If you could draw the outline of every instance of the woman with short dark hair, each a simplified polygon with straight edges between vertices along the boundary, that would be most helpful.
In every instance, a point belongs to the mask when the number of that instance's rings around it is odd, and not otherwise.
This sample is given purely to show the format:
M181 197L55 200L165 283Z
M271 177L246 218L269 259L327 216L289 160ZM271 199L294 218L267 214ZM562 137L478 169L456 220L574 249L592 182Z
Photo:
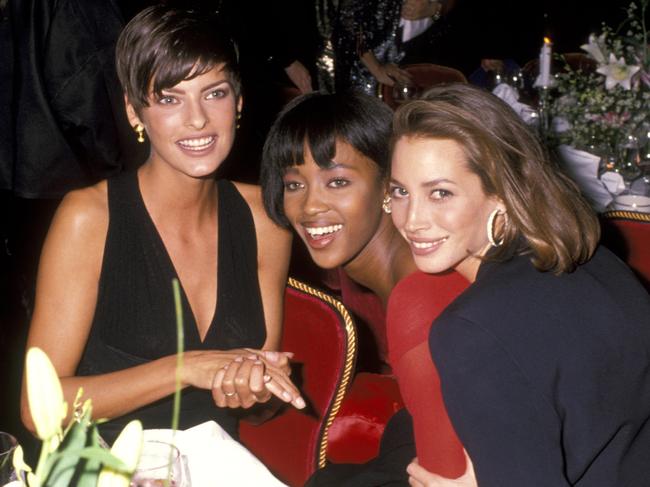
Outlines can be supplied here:
M293 100L279 115L270 130L264 147L261 171L261 182L265 206L271 218L278 224L293 228L305 244L313 260L320 268L339 270L344 286L349 279L372 292L385 306L395 283L415 269L407 248L399 237L388 216L382 210L382 202L386 195L386 183L390 158L389 151L392 111L381 101L364 93L351 91L337 94L312 93ZM366 319L377 346L380 363L388 362L384 316Z
M128 23L117 42L117 66L125 94L127 115L139 141L148 137L152 145L148 160L135 172L128 172L68 194L59 207L46 240L40 263L35 307L27 347L38 346L48 354L59 374L68 404L72 404L78 388L93 401L93 416L111 420L99 426L103 436L110 441L132 417L141 420L145 428L166 428L170 425L176 378L176 318L171 284L174 277L180 281L186 350L180 375L183 392L179 425L183 429L212 419L237 438L237 417L228 411L268 401L273 394L301 408L305 403L289 379L287 359L270 360L265 350L277 350L280 344L283 300L290 248L290 235L266 217L258 187L213 178L231 149L241 106L236 47L210 14L195 9L158 5L143 10ZM33 425L23 393L22 417L29 428Z
M466 475L461 485L489 486L640 485L650 477L650 321L650 297L627 266L600 245L598 220L574 183L549 161L534 134L505 103L486 91L465 84L431 88L421 99L404 104L395 112L391 177L391 205L393 221L410 246L417 268L430 274L454 269L473 283L432 324L429 339L431 355L439 373L442 393L452 424L475 466L476 478ZM412 485L447 485L446 481L425 471L415 462L409 466Z

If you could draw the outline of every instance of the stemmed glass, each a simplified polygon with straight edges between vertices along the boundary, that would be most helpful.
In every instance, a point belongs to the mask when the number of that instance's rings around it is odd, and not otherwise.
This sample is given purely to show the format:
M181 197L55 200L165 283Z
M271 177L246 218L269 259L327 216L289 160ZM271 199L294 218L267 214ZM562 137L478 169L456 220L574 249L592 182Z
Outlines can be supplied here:
M13 464L13 454L18 445L18 443L15 437L8 433L0 432L0 487L10 482L18 480Z
M144 442L141 456L130 484L130 487L191 487L191 482L187 465L187 460L174 445L166 442L149 440Z
M412 83L405 83L395 82L392 92L393 98L395 101L400 103L408 100L412 98L416 95L416 86Z
M648 172L650 164L650 146L649 141L650 131L650 127L643 127L638 136L636 135L628 135L625 141L619 149L621 174L629 185L630 193L646 196L650 193L650 175Z

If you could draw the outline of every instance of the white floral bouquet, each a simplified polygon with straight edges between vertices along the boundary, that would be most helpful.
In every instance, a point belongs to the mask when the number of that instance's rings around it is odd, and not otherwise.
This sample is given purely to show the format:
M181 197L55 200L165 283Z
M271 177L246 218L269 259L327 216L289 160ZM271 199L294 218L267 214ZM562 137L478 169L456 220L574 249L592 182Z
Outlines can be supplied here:
M566 68L563 72L555 75L557 95L551 102L551 115L560 121L555 135L557 142L600 155L617 157L630 137L636 137L650 125L650 54L649 39L645 21L648 0L638 0L628 6L626 19L616 30L604 25L600 34L590 34L588 42L581 47L594 62L595 70Z
M54 368L48 357L41 349L33 347L28 350L26 361L27 392L30 410L38 437L42 442L38 465L34 470L24 462L22 448L18 446L13 457L13 463L19 480L8 484L14 487L66 487L72 485L79 487L128 487L140 455L143 433L141 422L135 420L129 423L121 432L110 451L101 445L96 424L91 418L92 405L89 399L81 403L80 398L83 392L79 390L74 405L74 417L64 430L61 423L67 414L67 404L64 400L61 384Z

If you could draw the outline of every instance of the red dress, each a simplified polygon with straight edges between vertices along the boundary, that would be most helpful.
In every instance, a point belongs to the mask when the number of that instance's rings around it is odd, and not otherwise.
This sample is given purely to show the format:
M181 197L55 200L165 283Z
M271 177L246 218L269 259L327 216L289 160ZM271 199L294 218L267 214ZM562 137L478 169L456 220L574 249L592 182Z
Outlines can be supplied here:
M466 289L470 283L456 271L445 275L431 275L416 271L399 282L393 290L389 299L387 310L387 334L389 362L397 379L403 400L412 417L419 463L427 470L449 478L457 478L466 471L463 448L448 417L442 396L438 374L430 356L428 340L431 324L444 308Z

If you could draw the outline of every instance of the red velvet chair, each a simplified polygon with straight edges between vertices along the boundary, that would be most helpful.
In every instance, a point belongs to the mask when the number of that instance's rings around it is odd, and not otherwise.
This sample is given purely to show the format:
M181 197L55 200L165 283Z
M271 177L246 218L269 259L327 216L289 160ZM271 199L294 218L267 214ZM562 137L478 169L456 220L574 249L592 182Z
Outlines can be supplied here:
M467 82L466 78L462 72L454 68L430 63L421 63L417 64L404 65L400 67L411 74L416 95L421 92L430 87L437 84L455 82ZM378 87L378 96L387 104L394 109L401 103L393 97L393 87L386 85L380 83Z
M334 463L365 463L378 455L381 438L387 423L394 413L405 406L404 405L396 379L393 375L361 372L356 375L344 399L340 410L329 431L327 455L327 460Z
M345 308L339 301L328 295L290 277L285 294L284 327L282 342L282 350L294 352L292 377L300 388L308 405L302 412L289 406L271 420L256 426L244 422L240 423L240 437L243 444L251 451L280 479L291 486L301 486L315 470L325 465L330 427L341 407L342 401L351 381L357 354L357 338L355 326L351 317Z
M634 271L646 288L650 293L650 214L637 212L621 211L609 211L601 214L602 243L620 257Z

